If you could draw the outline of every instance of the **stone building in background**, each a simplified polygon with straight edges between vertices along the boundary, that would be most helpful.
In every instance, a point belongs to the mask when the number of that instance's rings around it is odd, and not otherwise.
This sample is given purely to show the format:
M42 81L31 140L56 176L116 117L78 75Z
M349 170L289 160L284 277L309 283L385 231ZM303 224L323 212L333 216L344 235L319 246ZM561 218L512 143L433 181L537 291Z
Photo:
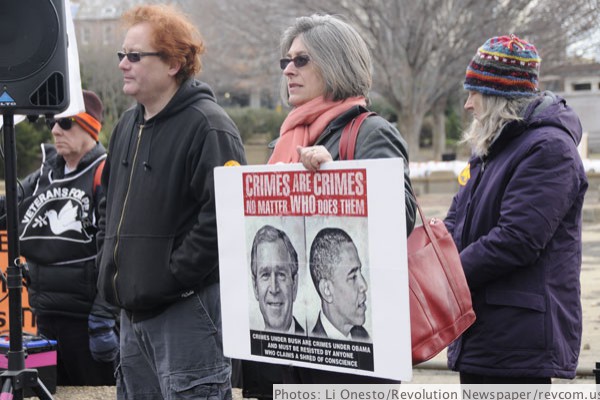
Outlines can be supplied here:
M587 150L589 154L593 153L597 154L600 153L600 63L589 63L585 64L579 64L563 65L548 71L542 71L540 85L543 90L550 90L560 95L565 98L570 106L576 111L580 118L583 128L584 135L587 133ZM586 146L585 139L583 140L582 147Z

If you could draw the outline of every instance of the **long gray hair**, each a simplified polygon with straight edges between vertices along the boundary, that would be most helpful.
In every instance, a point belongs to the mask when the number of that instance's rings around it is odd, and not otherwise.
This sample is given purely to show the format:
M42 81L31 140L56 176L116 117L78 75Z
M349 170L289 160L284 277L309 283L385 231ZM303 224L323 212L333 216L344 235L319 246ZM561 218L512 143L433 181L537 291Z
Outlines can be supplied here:
M314 15L297 18L292 26L286 29L280 41L281 56L286 57L294 39L300 36L307 49L308 54L322 76L326 86L324 96L330 100L336 101L356 96L362 96L367 97L372 83L372 59L367 45L361 36L352 26L336 17L329 15L312 14ZM281 98L287 104L288 97L287 80L282 74L281 87Z
M474 119L469 127L464 133L461 142L469 144L474 155L482 157L487 155L490 147L507 124L514 121L519 121L523 119L522 114L527 106L536 97L509 98L482 94L482 104L483 112Z

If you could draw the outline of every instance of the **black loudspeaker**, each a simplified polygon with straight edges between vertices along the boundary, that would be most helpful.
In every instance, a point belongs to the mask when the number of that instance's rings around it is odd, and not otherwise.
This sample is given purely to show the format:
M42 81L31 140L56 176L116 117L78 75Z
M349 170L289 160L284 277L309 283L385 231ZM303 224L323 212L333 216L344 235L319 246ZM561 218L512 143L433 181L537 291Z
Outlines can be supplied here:
M69 88L67 50L68 42L65 12L65 0L0 0L0 114L13 114L34 115L59 113L69 106Z

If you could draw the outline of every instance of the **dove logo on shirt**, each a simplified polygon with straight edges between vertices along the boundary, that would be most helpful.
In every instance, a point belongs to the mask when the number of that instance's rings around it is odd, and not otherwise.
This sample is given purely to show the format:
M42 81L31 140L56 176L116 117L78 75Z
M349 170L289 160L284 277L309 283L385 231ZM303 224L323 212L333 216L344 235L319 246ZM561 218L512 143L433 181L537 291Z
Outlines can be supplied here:
M23 229L19 240L46 239L63 240L80 243L88 243L92 241L92 237L84 230L89 223L90 199L84 191L76 188L60 188L56 187L39 194L31 203L25 212L21 222Z
M54 210L48 210L45 214L48 219L48 222L51 230L55 235L59 235L69 230L74 230L81 233L82 227L82 222L77 220L77 208L73 205L70 199L61 209L59 213Z

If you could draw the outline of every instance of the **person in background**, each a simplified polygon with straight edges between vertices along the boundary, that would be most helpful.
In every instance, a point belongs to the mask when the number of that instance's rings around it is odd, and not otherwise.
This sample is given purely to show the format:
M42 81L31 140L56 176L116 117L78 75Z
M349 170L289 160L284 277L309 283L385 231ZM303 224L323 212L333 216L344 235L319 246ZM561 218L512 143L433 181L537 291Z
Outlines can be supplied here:
M268 163L301 163L310 171L318 170L323 163L339 159L339 142L343 128L358 115L367 111L368 97L372 82L372 62L368 47L358 32L349 24L332 15L315 15L300 17L283 33L280 44L281 55L280 66L282 70L281 91L282 97L292 108L281 127L280 134ZM407 145L397 129L390 123L380 116L371 116L364 121L359 130L354 159L400 158L404 160L406 227L407 236L412 231L415 222L416 204L409 177ZM329 384L354 383L358 384L395 383L390 380L351 374L296 367L282 367L284 383Z
M120 364L117 381L117 398L136 399L231 399L230 361L223 353L214 180L213 169L218 166L246 164L244 149L237 127L217 103L210 86L193 78L200 72L204 44L195 25L174 5L137 5L121 15L126 32L121 51L117 53L123 80L123 92L138 103L123 114L113 131L102 182L107 194L100 218L99 290L110 303L121 308Z
M94 386L115 385L114 362L118 353L118 339L115 327L116 310L101 299L96 290L97 274L95 266L98 205L105 193L98 183L107 151L98 141L102 121L103 103L93 91L83 90L84 112L59 119L47 118L46 122L52 133L54 144L42 144L42 167L22 180L19 196L19 232L21 254L26 258L29 271L28 293L39 335L57 342L57 386ZM0 214L5 215L5 196L0 197ZM0 228L6 229L6 219L1 218Z
M577 147L582 135L582 128L578 117L562 98L550 92L538 92L538 77L541 60L534 45L511 35L490 38L478 49L467 69L464 87L469 93L464 108L473 114L473 122L464 135L464 141L472 147L472 156L463 174L466 181L454 197L445 222L456 243L472 297L477 320L448 350L448 366L459 373L462 384L550 384L552 377L571 378L575 377L582 332L582 312L580 298L582 207L588 183Z
M321 310L311 334L315 336L326 337L339 340L370 341L370 337L367 330L363 326L366 320L367 298L368 285L362 271L362 266L356 246L350 236L342 229L329 227L319 231L312 242L310 253L310 271L312 280L321 300Z

